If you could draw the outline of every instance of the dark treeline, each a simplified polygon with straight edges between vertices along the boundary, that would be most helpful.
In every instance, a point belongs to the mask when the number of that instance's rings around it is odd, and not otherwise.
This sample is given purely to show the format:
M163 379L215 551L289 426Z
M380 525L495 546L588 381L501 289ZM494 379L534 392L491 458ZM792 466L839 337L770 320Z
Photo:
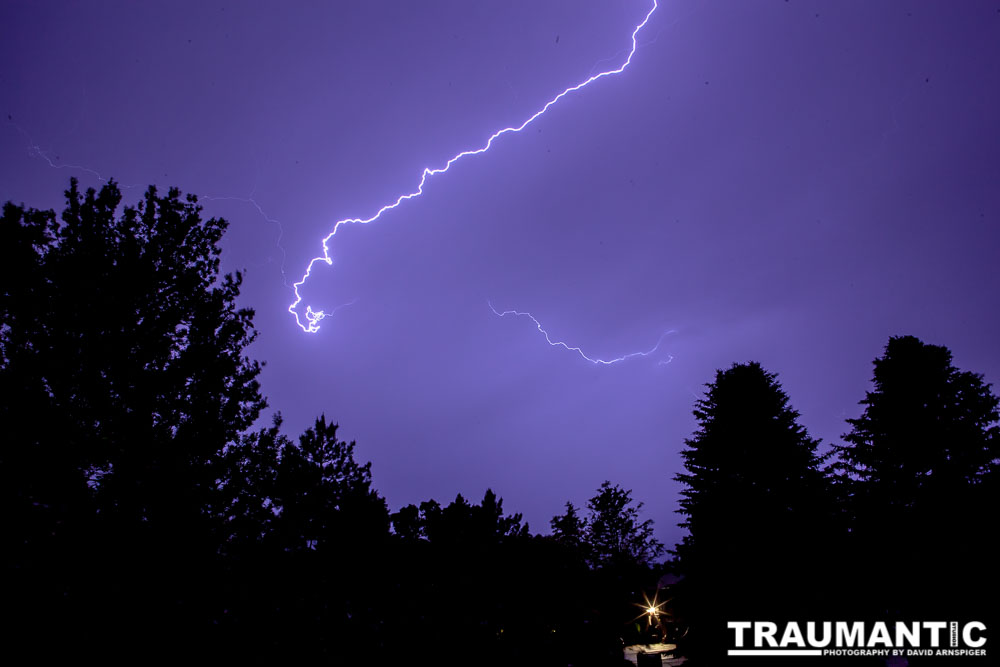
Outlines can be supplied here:
M250 430L267 405L257 381L261 366L243 354L254 338L252 311L236 307L242 276L219 274L219 255L225 220L202 220L196 200L171 189L164 197L151 188L134 208L124 207L116 184L81 193L73 180L62 216L7 203L0 221L0 268L2 272L0 388L4 432L0 468L5 514L2 553L9 642L3 653L18 649L36 657L88 653L139 660L166 655L190 658L300 660L376 664L429 657L437 664L608 664L621 654L621 637L633 631L640 591L655 589L661 547L628 491L609 483L599 488L581 517L571 505L551 536L537 535L490 490L475 505L460 496L444 506L432 500L391 513L372 484L370 465L355 461L353 444L337 439L337 426L321 417L297 439L282 433L280 415L269 428Z
M872 389L862 401L863 414L849 421L844 443L820 455L818 441L810 437L774 376L756 363L736 364L718 373L694 411L699 427L682 453L686 472L676 476L684 485L680 510L689 533L675 551L675 567L686 576L677 588L672 609L691 626L683 651L697 665L722 663L734 642L727 621L871 621L981 620L989 626L996 615L998 549L995 542L1000 476L997 398L979 375L956 369L947 348L925 344L911 336L891 337L882 356L876 359ZM865 664L865 658L849 658L847 664Z
M623 645L656 636L637 604L669 573L672 584L662 616L677 633L691 664L716 665L731 642L725 622L736 620L990 619L997 590L995 532L998 487L998 400L981 376L954 368L949 350L908 337L893 337L875 364L874 382L841 445L823 450L800 423L776 377L753 362L719 371L694 409L699 429L685 442L680 510L688 534L668 562L630 491L606 481L582 509L568 503L546 535L536 534L489 489L477 503L459 496L445 506L432 499L391 513L365 465L323 416L297 438L284 433L279 415L268 428L251 430L267 404L257 380L261 366L243 353L254 338L253 311L236 307L242 277L218 272L223 219L202 220L195 198L150 189L134 208L124 207L115 183L82 194L73 180L61 216L8 203L0 220L0 414L3 420L0 472L6 523L1 533L9 643L4 649L38 657L91 654L142 661L166 655L192 659L319 660L332 664L381 664L425 658L432 664L620 665Z

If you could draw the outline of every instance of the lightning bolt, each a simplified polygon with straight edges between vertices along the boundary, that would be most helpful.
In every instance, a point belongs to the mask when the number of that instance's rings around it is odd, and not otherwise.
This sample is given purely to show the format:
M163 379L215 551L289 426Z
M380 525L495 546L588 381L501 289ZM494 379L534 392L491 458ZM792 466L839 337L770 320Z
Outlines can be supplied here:
M301 279L293 284L294 300L288 307L288 312L293 315L298 326L306 333L319 332L321 320L333 314L320 310L313 310L309 304L301 315L297 310L303 299L300 289L310 277L316 263L334 264L330 254L329 243L343 224L367 224L376 221L386 212L396 208L406 201L421 196L429 178L446 172L459 160L467 156L477 155L487 152L501 135L519 133L564 97L600 79L622 73L630 64L637 48L637 35L647 24L658 6L658 0L653 0L652 7L631 33L631 47L623 64L617 68L604 71L590 76L582 82L564 90L550 100L540 109L519 125L504 128L493 133L482 147L461 152L452 157L441 168L424 168L416 190L399 196L394 202L384 205L368 218L349 218L336 221L332 229L322 240L322 254L311 259ZM634 353L617 360L605 361L592 359L580 352L584 358L595 363L613 363L642 353ZM579 348L573 348L559 342L558 344L579 352Z
M500 318L510 315L518 317L525 317L531 320L550 346L563 348L571 352L575 352L585 360L595 365L613 365L637 357L648 357L657 351L665 337L677 331L673 330L665 331L659 338L654 346L650 350L629 353L612 359L603 359L590 357L579 347L570 345L562 341L554 341L540 323L531 313L513 310L499 311L488 301L489 308ZM658 365L669 364L673 359L673 355L668 355L668 360L660 361Z

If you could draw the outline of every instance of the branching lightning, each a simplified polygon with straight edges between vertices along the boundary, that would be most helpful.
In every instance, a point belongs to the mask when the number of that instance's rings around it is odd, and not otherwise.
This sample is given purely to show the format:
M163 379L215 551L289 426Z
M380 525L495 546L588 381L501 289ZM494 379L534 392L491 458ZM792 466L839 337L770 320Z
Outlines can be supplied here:
M44 161L51 168L57 170L68 169L88 173L103 183L108 183L109 179L104 177L100 172L86 166L60 162L58 155L54 158L30 137L26 130L8 117L8 123L13 126L26 142L29 156ZM118 189L125 190L142 187L141 184L125 185L118 183Z
M305 333L316 333L320 328L320 321L333 314L320 310L313 310L311 306L307 305L304 313L299 313L297 309L303 300L300 289L310 277L314 266L319 262L332 266L333 260L330 254L329 243L343 224L367 224L378 220L382 214L399 206L405 201L422 195L425 184L430 177L447 172L451 166L463 157L485 153L491 148L495 140L504 135L520 132L568 94L575 92L602 78L622 73L630 64L637 48L637 35L647 24L658 6L658 0L653 0L652 7L639 24L633 30L631 36L631 47L623 64L615 69L607 70L590 76L582 82L564 90L550 100L539 110L518 126L512 126L499 130L490 136L484 145L477 149L463 151L451 158L441 167L433 169L424 168L418 186L413 192L401 195L392 203L384 205L368 218L347 218L335 222L332 229L322 240L323 254L310 260L301 279L293 284L295 300L288 306L288 312L293 315L298 325ZM593 360L579 352L584 358L595 363L614 363L614 361ZM560 343L569 350L580 350Z
M591 357L584 353L580 347L572 346L562 341L553 340L537 319L529 312L510 310L498 311L492 304L488 302L493 313L502 318L508 315L519 317L525 317L531 320L550 346L561 347L570 352L575 352L585 360L595 365L611 365L638 357L647 357L657 352L665 337L676 332L674 329L663 332L654 346L648 350L629 353L612 359L604 359ZM658 362L665 365L674 359L668 354L668 360Z
M89 166L60 162L58 156L54 157L33 140L26 130L8 117L8 122L24 139L30 157L44 161L50 167L57 170L67 169L83 172L91 175L102 183L107 183L111 180ZM269 216L255 198L256 185L248 197L201 195L198 200L209 201L230 201L248 204L254 207L262 218L268 223L277 226L279 231L275 243L283 255L279 269L287 288L288 284L285 269L287 254L281 243L284 235L284 228L280 221ZM144 186L141 184L124 185L118 182L118 188L124 191ZM347 305L353 305L354 301L338 306L335 311Z

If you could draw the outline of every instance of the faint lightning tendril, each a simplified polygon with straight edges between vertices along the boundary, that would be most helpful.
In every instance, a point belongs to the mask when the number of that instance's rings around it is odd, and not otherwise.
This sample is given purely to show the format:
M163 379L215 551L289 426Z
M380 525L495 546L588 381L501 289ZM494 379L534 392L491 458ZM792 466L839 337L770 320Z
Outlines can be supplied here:
M566 89L551 99L539 110L518 126L507 127L492 134L480 149L462 151L451 158L441 167L433 169L424 168L417 189L411 193L400 195L394 202L385 205L369 218L349 218L336 221L331 231L322 240L323 255L311 258L301 279L293 284L295 298L287 310L295 319L298 326L306 333L316 333L319 329L321 320L333 314L321 310L315 311L308 304L305 311L302 315L296 310L303 298L298 289L310 278L313 268L317 262L323 262L329 265L333 264L328 245L342 224L367 224L378 220L384 212L394 209L405 201L422 195L424 186L428 178L448 171L453 164L463 157L485 153L490 149L496 139L506 134L520 132L565 96L581 89L593 82L602 78L622 73L630 64L637 48L637 36L640 30L645 27L658 6L658 0L653 0L652 7L642 20L633 30L631 36L631 48L625 61L620 67L592 75L580 83Z
M8 118L8 123L13 126L26 142L29 156L42 160L50 167L57 170L68 169L89 173L102 183L108 183L110 179L106 178L99 172L89 167L81 165L59 162L59 156L54 159L38 144L31 137L19 124ZM141 184L124 185L118 182L118 188L121 190L127 190L142 187Z
M41 160L50 167L57 170L67 169L83 172L91 175L102 183L109 183L111 180L89 166L61 162L58 155L54 158L34 140L24 128L8 117L8 122L21 136L24 140L30 157ZM248 197L200 195L199 201L228 201L248 204L254 207L262 218L268 223L277 226L278 234L275 243L276 247L281 251L282 257L279 269L286 287L291 287L288 283L286 272L287 253L281 243L284 235L284 228L280 221L269 216L255 198L256 184ZM142 184L125 185L117 183L118 188L123 191L143 187ZM356 302L356 299L351 302L337 307L333 312Z
M526 317L531 320L550 346L563 348L569 351L578 353L583 359L595 365L611 365L637 357L647 357L657 352L665 337L676 332L674 329L663 332L654 346L649 350L629 353L612 359L593 358L584 353L580 347L573 346L561 341L553 341L549 334L531 313L513 310L499 311L488 301L490 309L500 318L510 315L521 317ZM659 364L666 364L673 360L673 356L668 354L669 359Z
M281 244L284 234L284 228L280 221L269 216L255 198L255 190L247 197L225 196L216 196L202 195L199 199L209 201L230 201L248 204L254 207L262 218L269 224L276 225L278 229L278 233L275 244L282 254L282 258L279 269L286 287L289 287L285 270L287 255L285 248Z
M43 161L50 167L57 170L66 169L88 173L102 183L109 183L110 179L105 177L99 172L88 166L60 162L57 155L54 160L50 154L34 141L27 131L12 119L8 118L8 122L22 137L26 143L29 156ZM253 206L265 221L278 227L278 233L275 243L282 254L282 258L279 269L285 285L289 287L285 270L287 255L285 248L281 244L284 234L284 228L280 221L269 216L255 198L256 185L248 197L203 195L198 198L202 201L228 201L244 203ZM141 184L124 185L118 182L117 187L123 191L143 187ZM335 310L354 303L339 305Z

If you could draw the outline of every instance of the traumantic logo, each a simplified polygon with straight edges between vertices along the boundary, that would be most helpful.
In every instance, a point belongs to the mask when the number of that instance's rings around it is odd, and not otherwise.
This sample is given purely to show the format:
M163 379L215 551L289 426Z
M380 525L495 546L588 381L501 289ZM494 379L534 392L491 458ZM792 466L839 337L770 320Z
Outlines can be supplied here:
M734 643L728 651L728 656L856 656L860 657L925 656L981 657L986 655L986 625L981 622L936 621L888 623L884 622L832 621L799 623L794 621L782 624L766 621L737 621L728 623L728 628L734 632Z

